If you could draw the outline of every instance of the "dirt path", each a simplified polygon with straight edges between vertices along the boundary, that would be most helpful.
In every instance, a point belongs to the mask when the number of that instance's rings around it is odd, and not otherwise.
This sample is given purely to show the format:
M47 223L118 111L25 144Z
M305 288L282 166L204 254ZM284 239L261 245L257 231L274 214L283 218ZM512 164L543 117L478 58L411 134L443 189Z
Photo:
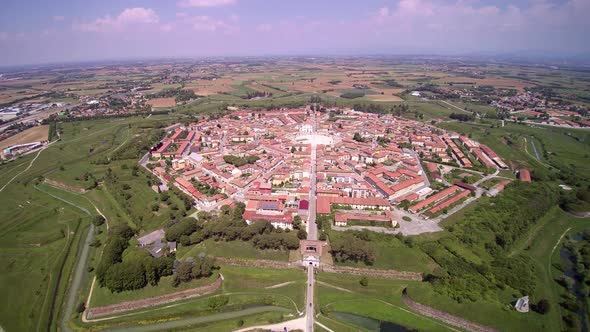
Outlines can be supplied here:
M353 293L353 291L347 289L332 285L331 284L320 281L317 281L318 284L323 286L333 288L342 291L350 293Z
M319 326L325 330L331 332L336 332L332 330L326 326L321 323L317 321L314 323Z
M266 287L265 289L273 289L283 287L294 283L294 281L288 281L290 282L286 282L270 286Z

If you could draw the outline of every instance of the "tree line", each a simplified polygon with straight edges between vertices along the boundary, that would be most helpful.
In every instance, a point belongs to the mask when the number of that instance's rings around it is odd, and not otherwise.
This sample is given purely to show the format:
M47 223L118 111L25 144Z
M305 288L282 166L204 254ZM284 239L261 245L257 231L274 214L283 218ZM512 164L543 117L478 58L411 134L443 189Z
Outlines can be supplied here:
M215 216L202 210L197 214L198 221L191 217L184 218L177 222L172 222L167 225L165 229L166 237L167 241L176 241L185 246L197 244L208 239L212 239L216 241L250 241L254 247L261 249L269 249L292 250L299 248L299 239L308 235L302 231L295 232L275 228L267 221L262 220L254 221L249 225L241 218L246 206L242 203L237 203L234 209L226 205L221 208L219 215ZM294 223L295 227L299 227L300 224Z

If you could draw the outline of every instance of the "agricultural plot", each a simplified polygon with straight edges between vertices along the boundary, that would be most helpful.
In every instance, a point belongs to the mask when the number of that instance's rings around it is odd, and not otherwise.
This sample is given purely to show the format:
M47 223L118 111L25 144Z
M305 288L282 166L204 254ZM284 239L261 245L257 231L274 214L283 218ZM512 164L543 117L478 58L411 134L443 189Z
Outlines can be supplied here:
M30 143L34 142L47 141L48 137L48 125L43 125L41 126L37 126L26 130L8 138L4 140L0 141L0 151L11 146L21 144Z
M155 98L148 101L147 100L147 104L150 105L155 108L168 108L176 106L176 102L174 98Z

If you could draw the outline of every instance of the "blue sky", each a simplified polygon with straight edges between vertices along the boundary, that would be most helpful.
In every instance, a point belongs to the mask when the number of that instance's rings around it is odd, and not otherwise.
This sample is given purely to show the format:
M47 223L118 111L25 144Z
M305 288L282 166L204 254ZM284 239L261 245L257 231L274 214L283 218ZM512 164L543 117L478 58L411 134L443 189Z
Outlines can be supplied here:
M229 55L316 54L403 54L528 53L569 55L590 54L587 34L590 30L590 0L330 0L51 0L3 0L0 4L0 66L4 65L147 57L189 57Z

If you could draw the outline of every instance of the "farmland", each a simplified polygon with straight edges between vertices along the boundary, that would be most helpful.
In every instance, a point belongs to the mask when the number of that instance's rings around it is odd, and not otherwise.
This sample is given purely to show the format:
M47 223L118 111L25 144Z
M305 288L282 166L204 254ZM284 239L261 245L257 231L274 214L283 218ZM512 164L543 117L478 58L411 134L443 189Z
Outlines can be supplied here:
M209 276L177 284L172 274L140 289L112 292L108 287L95 285L89 305L93 307L163 295L212 283L220 274L224 279L222 286L212 294L84 323L76 309L89 298L92 283L110 235L109 227L127 225L135 233L122 253L122 263L151 258L135 238L200 215L200 205L186 203L186 193L173 189L161 194L158 184L170 186L186 169L171 170L171 160L148 158L147 164L165 169L172 177L164 182L138 163L141 157L168 135L163 129L174 124L194 127L196 134L205 138L186 153L201 153L208 162L228 167L219 174L228 174L230 167L204 152L211 141L219 151L227 137L230 114L236 127L257 137L256 144L274 145L265 136L279 137L275 125L263 127L270 118L290 113L279 108L299 109L301 117L311 118L309 111L317 105L320 129L343 138L362 129L355 121L379 123L367 133L367 151L418 147L388 143L370 137L393 135L380 130L394 123L416 121L438 135L446 129L487 145L509 165L479 186L487 190L504 180L513 181L498 197L482 197L438 224L443 231L413 236L332 230L325 215L323 234L332 246L353 237L374 250L373 261L335 260L334 265L369 270L382 269L423 273L426 282L367 278L368 285L362 286L359 276L319 272L315 295L317 320L334 331L353 331L387 323L424 331L446 331L453 327L413 312L401 301L404 288L413 300L500 330L563 330L566 310L559 304L566 291L554 280L561 274L559 250L563 238L590 227L589 219L571 216L590 211L587 200L590 145L590 133L587 129L526 123L492 102L514 94L542 100L545 87L552 86L548 102L562 112L572 104L584 108L588 72L511 64L464 65L448 60L416 62L405 59L356 58L276 59L261 58L238 61L211 59L190 65L173 61L88 66L83 76L64 69L42 70L0 82L0 104L6 106L63 101L71 103L30 115L47 121L0 142L0 149L16 144L46 140L50 124L60 135L45 150L0 165L0 247L4 253L0 261L0 308L0 326L7 331L84 330L230 330L238 327L274 323L294 318L306 307L304 273L299 269L278 270L259 267L257 260L286 265L302 255L283 247L260 249L253 241L212 235L178 243L174 258L185 261L199 257L218 257L218 265ZM523 316L511 309L511 302L526 293L535 301L547 299L553 308L545 315L535 312ZM454 170L442 175L445 182L478 181L487 174L469 173L455 166ZM531 273L516 281L506 277L504 268L531 267ZM516 182L516 171L525 168L531 171L533 184ZM245 155L258 146L235 144L236 154ZM577 124L588 118L582 114L557 117ZM80 249L88 248L88 260L77 266ZM228 258L243 260L252 266L229 266ZM328 161L325 168L342 166L352 160ZM101 212L106 218L106 224L90 226ZM269 160L272 152L259 150L262 161ZM80 288L69 292L73 279L80 281ZM284 148L279 159L284 162L291 150ZM210 223L222 220L214 209ZM416 130L407 130L398 137L416 135ZM84 246L88 234L93 240L92 247ZM227 300L221 307L212 307L218 299ZM246 229L246 223L238 216L239 228ZM440 166L456 165L451 158ZM350 108L376 114L353 113ZM408 223L425 222L412 217ZM272 233L277 239L287 232ZM459 121L455 114L467 116Z
M44 125L45 126L37 126L26 130L22 132L8 138L4 140L0 141L0 150L4 149L13 145L29 143L33 142L46 141L48 138L48 126Z

